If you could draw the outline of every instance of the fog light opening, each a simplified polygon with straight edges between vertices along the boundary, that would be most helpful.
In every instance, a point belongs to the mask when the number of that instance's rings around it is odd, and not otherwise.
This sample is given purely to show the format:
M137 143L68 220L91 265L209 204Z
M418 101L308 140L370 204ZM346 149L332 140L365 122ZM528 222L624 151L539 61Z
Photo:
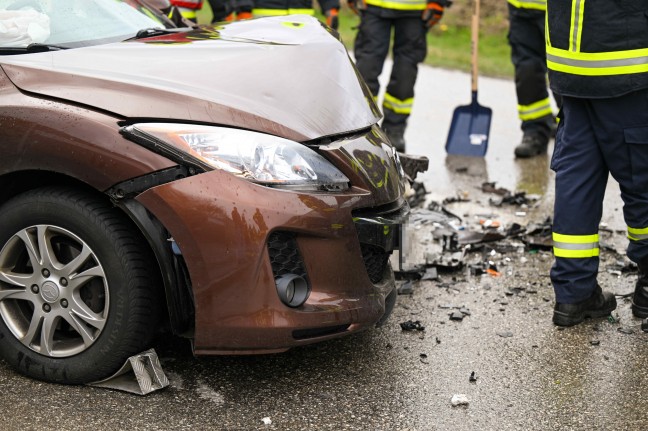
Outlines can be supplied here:
M294 274L284 274L276 279L276 285L278 294L282 302L289 307L298 307L305 303L310 293L307 281L301 276Z

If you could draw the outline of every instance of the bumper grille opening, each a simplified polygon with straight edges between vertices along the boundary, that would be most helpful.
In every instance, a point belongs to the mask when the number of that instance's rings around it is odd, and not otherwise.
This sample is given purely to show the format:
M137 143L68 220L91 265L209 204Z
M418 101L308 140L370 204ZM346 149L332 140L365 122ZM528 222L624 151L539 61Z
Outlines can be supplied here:
M307 280L307 276L301 254L299 251L296 239L295 234L287 232L274 232L269 236L267 244L272 268L275 279L283 275L290 274L295 274L300 276Z
M341 325L328 327L308 329L293 330L293 339L300 340L324 336L331 335L343 332L347 330L351 326L347 324L348 325Z
M383 279L385 272L391 253L386 251L379 247L367 244L361 244L361 250L365 266L370 279L375 284L381 282Z

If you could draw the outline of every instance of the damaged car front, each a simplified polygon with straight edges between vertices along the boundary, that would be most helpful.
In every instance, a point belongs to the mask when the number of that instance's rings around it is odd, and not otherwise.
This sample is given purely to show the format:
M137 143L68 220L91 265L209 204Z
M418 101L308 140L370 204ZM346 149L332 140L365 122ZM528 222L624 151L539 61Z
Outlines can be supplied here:
M162 15L138 2L109 0L0 2L0 25L16 29L14 41L0 44L0 295L0 352L18 371L43 380L70 383L92 382L110 375L130 356L149 347L162 322L173 333L190 339L196 355L271 353L373 327L386 319L397 297L390 257L399 244L399 228L409 212L404 195L407 185L398 154L378 127L379 111L339 40L313 17L295 15L239 22L216 27L176 29Z

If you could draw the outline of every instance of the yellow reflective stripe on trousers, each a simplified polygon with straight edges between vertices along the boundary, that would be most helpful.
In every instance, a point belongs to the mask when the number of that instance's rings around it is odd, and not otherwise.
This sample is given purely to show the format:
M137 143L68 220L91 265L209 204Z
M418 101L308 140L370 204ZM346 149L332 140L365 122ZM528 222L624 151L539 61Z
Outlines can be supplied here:
M518 105L519 118L524 121L534 120L552 114L552 109L550 103L550 99L546 98L530 105Z
M390 9L403 10L424 10L427 6L426 0L366 0L366 4L378 7Z
M624 51L593 53L576 53L548 46L547 47L547 65L549 69L560 72L588 76L604 76L628 74L648 72L648 49L644 48L640 49Z
M573 52L580 52L581 40L582 34L583 20L584 8L585 0L572 0L572 5L570 33L570 39L569 50Z
M636 241L648 239L648 227L646 228L633 228L628 226L627 231L628 231L628 235L627 235L630 240Z
M410 114L412 110L414 98L409 98L405 100L400 100L391 95L387 93L385 96L383 103L383 107L388 109L396 113L401 114Z
M517 8L529 9L533 9L545 11L547 3L546 0L508 0L508 3Z
M565 258L589 258L599 256L599 234L589 235L569 235L559 234L554 232L552 235L553 243L554 256Z

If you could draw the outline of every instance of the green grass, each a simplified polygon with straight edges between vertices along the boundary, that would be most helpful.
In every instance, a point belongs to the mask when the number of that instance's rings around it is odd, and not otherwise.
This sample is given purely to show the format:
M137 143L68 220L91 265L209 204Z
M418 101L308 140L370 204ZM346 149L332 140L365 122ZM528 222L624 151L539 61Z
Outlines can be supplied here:
M432 66L455 70L471 71L471 64L470 44L471 36L470 28L459 24L453 16L447 13L442 22L428 33L428 54L424 63ZM498 17L490 21L486 21L480 31L478 68L480 75L507 78L513 78L513 68L510 61L510 49L506 37L506 26L501 24L504 18ZM340 21L339 30L342 40L348 49L352 50L359 20L357 16L347 9L343 9L340 13ZM212 14L207 1L202 10L198 14L198 23L205 24L211 21ZM322 19L321 14L317 17Z

